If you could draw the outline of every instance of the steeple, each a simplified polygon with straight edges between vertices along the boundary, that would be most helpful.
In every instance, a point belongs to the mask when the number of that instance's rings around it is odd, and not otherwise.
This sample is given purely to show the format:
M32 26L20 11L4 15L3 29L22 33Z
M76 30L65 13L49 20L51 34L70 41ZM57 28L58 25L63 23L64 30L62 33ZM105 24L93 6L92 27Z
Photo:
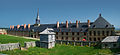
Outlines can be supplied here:
M38 8L36 20L36 24L40 24L39 12L39 8Z
M101 17L101 13L100 12L99 17Z
M39 17L39 9L38 7L37 15L37 19L41 19Z

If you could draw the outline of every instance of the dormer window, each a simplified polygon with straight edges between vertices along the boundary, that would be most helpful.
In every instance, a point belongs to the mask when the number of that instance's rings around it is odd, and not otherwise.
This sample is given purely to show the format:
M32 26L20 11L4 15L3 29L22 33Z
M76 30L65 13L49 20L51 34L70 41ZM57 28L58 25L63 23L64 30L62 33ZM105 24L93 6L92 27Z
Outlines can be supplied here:
M79 30L82 31L82 29Z
M108 26L109 25L104 26L107 28Z
M97 26L93 25L93 29L94 28Z

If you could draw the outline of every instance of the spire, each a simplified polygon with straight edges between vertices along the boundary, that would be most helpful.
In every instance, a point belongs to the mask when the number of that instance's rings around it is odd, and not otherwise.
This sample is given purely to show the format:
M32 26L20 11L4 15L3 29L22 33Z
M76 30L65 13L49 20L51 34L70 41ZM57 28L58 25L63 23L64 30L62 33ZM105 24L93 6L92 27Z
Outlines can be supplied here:
M41 19L39 17L39 9L38 7L37 15L37 19Z
M36 20L36 24L40 24L39 12L39 8L38 8Z
M100 12L99 17L101 17L101 13Z

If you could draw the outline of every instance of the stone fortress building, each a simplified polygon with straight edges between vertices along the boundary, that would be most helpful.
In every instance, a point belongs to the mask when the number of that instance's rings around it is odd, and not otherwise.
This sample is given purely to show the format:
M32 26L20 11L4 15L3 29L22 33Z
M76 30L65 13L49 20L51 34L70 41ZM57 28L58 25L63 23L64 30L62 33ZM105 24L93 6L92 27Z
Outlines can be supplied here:
M115 32L114 31L115 27L112 25L106 20L100 15L102 14L99 14L99 16L94 22L90 22L90 20L87 20L87 22L81 23L80 21L76 20L76 23L68 23L68 21L66 21L66 23L61 22L63 23L56 22L58 23L54 24L40 24L39 12L39 8L37 14L36 23L34 25L28 24L29 25L23 24L25 25L21 25L13 26L15 25L10 26L10 27L7 32L9 35L23 36L36 38L40 38L40 37L39 33L46 29L47 28L51 28L55 30L53 31L57 34L55 36L56 40L60 40L75 41L100 41L106 37L109 36L114 35Z

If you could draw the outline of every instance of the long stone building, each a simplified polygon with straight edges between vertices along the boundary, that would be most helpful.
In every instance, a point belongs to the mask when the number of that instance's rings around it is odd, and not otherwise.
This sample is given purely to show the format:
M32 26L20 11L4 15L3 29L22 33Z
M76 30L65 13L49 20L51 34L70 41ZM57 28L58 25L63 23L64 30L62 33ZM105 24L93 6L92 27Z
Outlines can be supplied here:
M114 30L115 29L113 25L112 25L101 16L101 14L99 14L99 16L94 22L90 22L90 20L87 20L87 22L84 22L84 23L77 20L76 19L76 23L74 23L66 21L66 23L61 22L63 23L56 22L58 23L54 24L40 24L39 11L39 9L37 13L36 23L32 25L31 24L25 25L27 24L21 25L13 26L15 25L10 26L10 27L7 32L7 33L11 35L22 36L37 38L41 38L40 37L39 33L46 29L46 28L50 28L54 29L54 31L56 34L56 40L60 40L75 41L100 41L106 37L107 36L115 35L113 34L115 33Z

